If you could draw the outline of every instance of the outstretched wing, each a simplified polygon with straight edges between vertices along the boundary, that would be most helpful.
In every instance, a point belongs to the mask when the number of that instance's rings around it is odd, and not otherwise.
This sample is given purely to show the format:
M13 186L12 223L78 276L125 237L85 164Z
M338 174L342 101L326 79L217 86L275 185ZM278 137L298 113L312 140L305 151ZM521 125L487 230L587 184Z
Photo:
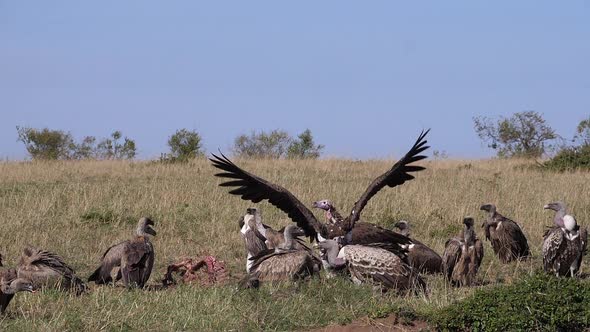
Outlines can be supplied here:
M221 153L221 157L214 154L210 159L214 167L221 169L223 172L215 174L215 176L232 179L219 185L223 187L239 187L228 192L231 194L240 196L242 199L257 203L263 200L267 200L273 205L288 214L289 218L296 222L298 226L302 228L308 237L315 238L317 233L321 233L323 225L319 223L311 211L286 189L278 185L273 184L246 171L241 169Z
M408 173L424 170L425 168L421 166L413 166L408 164L427 158L419 154L428 148L425 138L430 129L422 132L414 144L412 148L408 151L404 157L394 164L392 168L374 180L355 204L350 214L347 219L348 222L346 226L347 231L353 228L355 222L359 220L361 212L369 200L379 191L386 186L393 187L400 185L407 181L414 179L414 176Z

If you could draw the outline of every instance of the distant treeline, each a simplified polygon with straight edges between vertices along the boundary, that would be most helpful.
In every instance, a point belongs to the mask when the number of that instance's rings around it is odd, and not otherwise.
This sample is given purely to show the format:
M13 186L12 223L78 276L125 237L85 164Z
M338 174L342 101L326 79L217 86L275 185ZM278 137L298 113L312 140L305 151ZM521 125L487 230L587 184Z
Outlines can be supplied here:
M108 138L98 139L93 136L85 136L80 142L76 142L70 132L46 128L40 129L17 126L18 140L22 142L30 156L34 160L97 160L130 159L136 158L136 141L123 135L121 131L115 131ZM292 137L285 131L276 129L270 132L254 132L237 136L234 141L233 152L234 156L249 158L271 158L314 159L320 156L325 145L315 143L311 132L308 128L296 137ZM160 162L185 162L197 157L204 155L201 136L196 130L180 129L169 137L167 143L170 152L161 153Z
M590 117L579 122L573 137L568 139L558 135L546 122L542 115L534 111L518 112L509 117L491 118L483 116L473 117L474 128L479 138L501 158L539 158L551 154L553 158L539 165L543 168L560 171L576 169L590 169ZM136 155L136 140L123 136L120 131L113 132L109 137L98 140L93 136L87 136L77 143L69 132L58 130L17 127L18 140L23 142L31 158L36 160L125 159L133 159ZM247 158L294 159L314 159L321 156L324 145L315 143L311 132L308 128L295 138L283 130L276 129L269 132L262 131L239 135L234 140L232 151L234 156ZM180 129L170 136L167 141L170 151L161 154L160 162L183 162L204 155L201 135L194 130ZM447 158L446 151L435 150L435 157Z

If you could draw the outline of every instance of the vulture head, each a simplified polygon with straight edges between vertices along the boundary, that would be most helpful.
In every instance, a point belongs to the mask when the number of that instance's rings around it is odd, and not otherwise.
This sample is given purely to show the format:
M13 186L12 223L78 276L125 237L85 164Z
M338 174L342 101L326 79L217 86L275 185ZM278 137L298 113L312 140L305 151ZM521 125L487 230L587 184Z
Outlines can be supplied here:
M562 228L565 227L564 220L565 215L566 217L566 207L564 203L559 201L557 202L549 203L544 206L544 209L548 209L552 210L556 212L554 218L554 223L558 226Z
M156 231L150 226L154 226L154 222L149 218L147 217L143 217L139 220L138 224L137 231L136 230L137 235L143 236L147 234L149 235L156 236Z
M474 225L474 219L471 217L465 217L463 220L463 224L464 224L466 228L472 228Z
M32 282L30 280L23 278L18 278L13 280L9 283L4 283L3 279L2 282L1 289L4 294L16 294L17 292L24 291L33 293L34 291Z
M554 202L552 203L546 204L544 207L544 209L549 209L557 212L560 211L565 211L566 207L564 203L562 202Z
M496 211L496 206L493 204L485 204L481 206L480 209L481 210L488 212L491 214L495 213Z
M318 245L328 263L331 268L338 269L343 268L346 264L346 260L338 256L340 249L338 242L334 240L326 240L318 243Z
M410 230L410 226L408 222L409 221L401 220L394 224L394 228L395 227L399 229L401 234L405 236L409 236Z
M334 207L331 201L326 199L324 200L322 200L313 202L313 206L314 208L318 208L327 211L334 210Z

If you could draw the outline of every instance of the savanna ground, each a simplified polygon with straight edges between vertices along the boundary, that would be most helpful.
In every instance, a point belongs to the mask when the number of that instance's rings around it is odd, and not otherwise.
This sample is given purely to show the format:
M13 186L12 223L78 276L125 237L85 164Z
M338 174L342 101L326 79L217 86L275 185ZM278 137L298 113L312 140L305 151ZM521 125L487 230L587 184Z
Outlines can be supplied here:
M542 209L545 203L564 200L580 224L587 225L590 218L589 173L546 173L523 166L524 162L500 160L484 161L429 161L423 163L428 169L417 174L416 179L394 189L385 188L371 200L361 216L363 220L390 228L399 219L409 220L413 226L412 235L442 254L445 241L460 230L462 218L467 215L475 216L478 227L484 217L478 207L484 202L494 202L501 213L519 222L528 238L534 257L528 261L502 265L493 255L489 243L484 244L486 253L479 275L482 286L458 289L448 287L440 276L427 276L431 295L399 297L394 294L378 295L369 287L358 287L343 278L330 279L322 278L298 285L266 286L257 291L237 290L235 284L245 273L245 254L236 219L252 204L227 193L226 188L218 187L219 179L213 176L215 170L208 161L202 159L186 164L167 165L153 162L0 162L0 252L5 256L5 266L15 266L24 246L30 244L59 253L84 279L96 268L103 251L114 243L129 238L140 216L153 216L158 234L153 240L157 259L149 284L159 284L167 264L180 257L211 254L226 262L232 277L228 283L218 287L180 286L172 289L149 291L128 291L121 287L96 287L92 283L90 293L78 297L56 291L48 290L35 294L18 294L0 321L1 331L64 330L236 330L305 330L333 324L344 324L363 317L367 321L395 314L403 318L425 317L473 293L475 288L488 288L498 284L509 284L539 269L542 235L546 226L551 225L553 213ZM235 160L241 167L289 189L309 206L313 200L330 198L343 212L347 212L369 183L392 165L392 161L352 161L344 160L290 161ZM267 203L260 203L264 222L277 228L291 222L285 214ZM478 237L483 238L482 229L477 227ZM316 217L323 219L323 214L316 210Z

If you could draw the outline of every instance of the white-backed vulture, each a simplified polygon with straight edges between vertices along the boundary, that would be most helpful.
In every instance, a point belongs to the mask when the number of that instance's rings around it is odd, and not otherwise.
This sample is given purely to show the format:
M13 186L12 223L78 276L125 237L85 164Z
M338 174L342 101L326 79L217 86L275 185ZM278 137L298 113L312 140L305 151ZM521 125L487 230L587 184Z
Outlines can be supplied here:
M582 261L582 258L586 251L587 239L587 229L579 226L574 217L566 213L566 207L564 203L560 202L556 202L545 205L543 209L550 209L555 211L554 222L555 226L547 230L544 235L543 250L543 266L545 271L549 273L553 273L559 276L567 276L574 277L579 273Z
M481 226L484 227L486 239L490 241L495 254L496 254L502 263L508 263L516 259L526 258L530 255L528 243L526 237L517 223L505 217L497 212L495 204L485 204L479 209L488 212L488 217Z
M279 246L273 249L268 249L251 258L253 262L249 275L254 277L261 282L287 281L290 280L302 280L317 273L317 265L320 264L319 259L314 257L308 250L296 249L295 246L296 241L295 236L303 232L300 228L294 225L288 225L284 231L284 242Z
M476 276L484 255L483 244L477 237L474 228L474 220L470 216L463 219L464 228L459 235L448 240L445 245L445 251L443 255L443 269L446 277L454 286L469 286L475 284L476 280Z
M86 285L75 273L75 271L64 262L63 258L49 251L42 250L29 246L24 249L18 265L17 272L18 278L23 278L31 281L35 289L46 287L51 287L63 290L72 290L78 295L82 293L86 290Z
M120 269L121 265L121 260L125 251L126 246L130 244L132 240L126 240L112 246L107 249L102 256L100 265L88 279L89 283L91 280L97 284L106 284L117 281L121 279L122 277ZM141 237L156 236L156 231L151 226L153 225L153 221L149 218L144 217L139 220L136 228L134 238ZM115 275L115 280L113 281L113 275Z
M247 255L246 264L246 271L249 272L253 263L251 258L258 255L261 252L267 249L266 240L266 229L262 224L260 212L255 208L248 208L246 214L239 219L240 229L240 233L243 239Z
M393 225L399 229L401 234L410 238L411 244L404 245L404 248L408 250L407 256L409 264L420 273L442 273L442 257L432 249L410 236L410 226L408 222L404 220L402 220Z
M220 184L223 187L236 187L228 193L256 203L266 200L284 212L312 239L329 239L340 237L340 242L344 244L363 244L380 243L387 249L400 255L404 254L405 250L400 246L411 243L408 238L393 231L370 224L358 222L360 215L370 198L386 186L393 187L400 185L415 178L410 173L421 171L425 167L409 165L427 157L419 154L427 149L425 137L428 131L422 132L408 153L383 174L375 179L368 187L354 205L349 216L336 223L321 224L304 204L285 188L267 181L242 169L229 160L225 155L218 156L213 153L210 159L213 166L221 170L216 176L229 179Z
M128 288L134 287L143 288L149 279L154 264L155 254L153 246L148 235L137 235L124 246L122 257L121 255L121 274L124 285ZM153 226L154 222L150 218L145 218L146 225ZM147 234L153 235L157 234L151 227L147 227L151 232L146 231Z
M330 268L336 270L346 269L350 274L352 281L356 284L361 284L365 283L379 286L383 290L394 289L398 291L416 290L425 290L426 286L424 281L420 276L418 272L409 265L402 261L402 259L388 250L370 246L356 245L346 245L341 248L337 242L333 240L325 240L318 243L323 252Z
M4 313L8 305L16 293L22 291L30 292L34 292L33 285L30 280L22 278L17 278L17 272L14 268L0 271L0 313Z

